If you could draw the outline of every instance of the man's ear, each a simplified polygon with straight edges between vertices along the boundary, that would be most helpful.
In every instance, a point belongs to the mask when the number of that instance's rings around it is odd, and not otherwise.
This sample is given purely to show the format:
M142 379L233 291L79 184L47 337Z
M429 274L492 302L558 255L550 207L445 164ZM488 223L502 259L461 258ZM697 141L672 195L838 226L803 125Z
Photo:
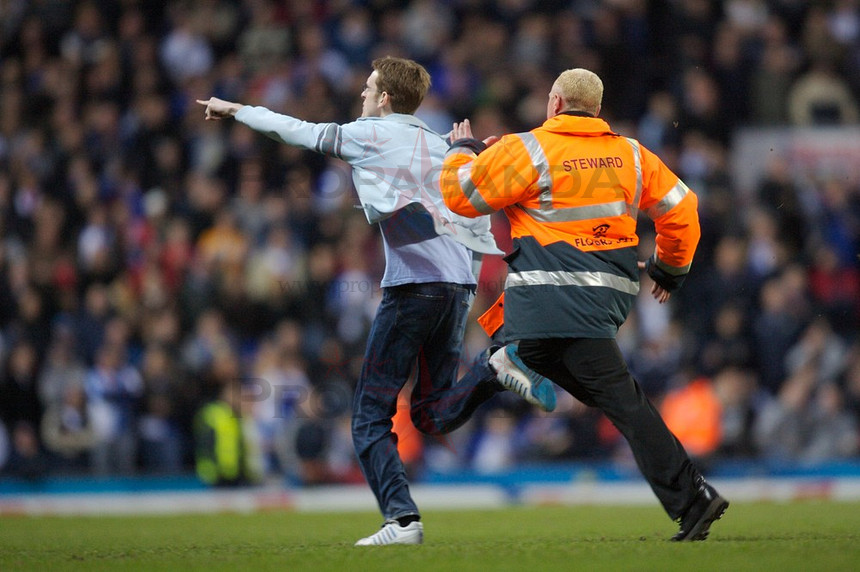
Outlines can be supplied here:
M553 93L551 97L552 97L552 102L551 107L554 115L558 115L563 110L564 106L564 102L562 97L557 93Z

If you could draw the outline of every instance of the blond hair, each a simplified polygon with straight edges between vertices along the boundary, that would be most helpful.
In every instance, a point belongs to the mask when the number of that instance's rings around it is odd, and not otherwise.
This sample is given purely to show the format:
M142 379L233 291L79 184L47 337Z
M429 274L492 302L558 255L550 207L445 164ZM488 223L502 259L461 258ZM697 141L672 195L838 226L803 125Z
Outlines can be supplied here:
M553 90L557 91L564 101L566 111L584 111L596 116L600 109L603 93L603 84L601 79L594 73L583 68L567 69L559 75L553 86Z

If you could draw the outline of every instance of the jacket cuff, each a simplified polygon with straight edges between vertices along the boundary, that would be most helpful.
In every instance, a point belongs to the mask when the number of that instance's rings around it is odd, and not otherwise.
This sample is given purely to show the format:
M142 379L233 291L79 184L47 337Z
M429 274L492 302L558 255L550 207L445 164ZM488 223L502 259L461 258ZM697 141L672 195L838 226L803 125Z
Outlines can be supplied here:
M646 262L646 271L650 278L662 288L671 293L677 291L682 285L686 277L686 273L679 275L673 275L666 272L657 265L655 257L652 255Z
M464 147L469 149L477 155L486 149L487 145L483 141L473 138L461 138L452 142L449 150L460 147Z

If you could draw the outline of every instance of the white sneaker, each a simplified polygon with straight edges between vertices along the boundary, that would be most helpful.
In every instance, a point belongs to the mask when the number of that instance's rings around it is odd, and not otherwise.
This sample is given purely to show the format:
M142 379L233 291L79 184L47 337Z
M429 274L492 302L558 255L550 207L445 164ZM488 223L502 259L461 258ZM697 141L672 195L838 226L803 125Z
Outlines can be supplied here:
M527 367L517 353L517 345L509 344L493 353L489 359L490 366L496 373L496 378L503 387L518 394L528 402L548 412L553 411L556 406L556 396L552 381Z
M419 521L414 521L404 527L399 525L396 521L387 521L379 531L372 535L361 539L356 542L354 546L374 546L398 544L423 544L423 524Z

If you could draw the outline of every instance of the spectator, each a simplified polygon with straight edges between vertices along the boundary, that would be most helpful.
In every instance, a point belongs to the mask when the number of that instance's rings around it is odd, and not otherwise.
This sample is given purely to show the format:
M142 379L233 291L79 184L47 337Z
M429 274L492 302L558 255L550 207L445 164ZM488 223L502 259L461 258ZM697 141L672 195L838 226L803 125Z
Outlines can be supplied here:
M789 255L793 258L800 255L804 247L804 243L808 234L808 222L805 207L796 181L791 172L791 166L786 158L781 156L777 156L768 160L765 172L757 188L757 202L776 217L779 231L778 238L781 243L787 246Z
M240 33L237 43L238 52L244 68L252 72L269 72L288 55L291 44L291 39L290 29L284 19L282 11L278 10L276 3L268 0L249 2L250 20Z
M648 101L646 110L639 120L637 127L638 136L644 145L659 154L669 151L670 147L679 145L678 134L676 127L678 119L678 106L673 96L669 92L662 91L652 94Z
M260 441L261 452L266 468L277 467L288 474L294 470L295 450L290 441L301 420L309 413L311 391L312 387L300 351L301 327L294 323L282 323L278 330L278 334L260 344L253 367L254 384L259 386L259 395L255 398L251 411Z
M42 359L39 349L43 340L50 339L50 318L48 305L45 296L32 285L27 285L17 298L17 319L9 330L10 337L28 343L35 353L36 360Z
M706 462L716 451L722 440L722 407L710 378L698 377L688 381L683 387L669 391L659 408L667 426L678 438L690 454L700 462Z
M191 11L191 7L183 3L174 3L168 9L172 27L162 42L160 50L162 62L168 74L174 82L181 83L191 78L200 76L208 72L214 64L214 55L207 39L202 33L200 20L195 19Z
M813 254L809 271L810 294L816 307L820 309L841 336L848 337L860 326L860 269L855 265L841 263L835 248L827 244L820 244Z
M754 285L747 267L747 242L744 236L729 234L721 237L716 246L713 263L691 277L691 290L695 290L695 298L683 295L684 290L680 290L681 298L681 310L685 326L696 334L699 344L703 343L708 332L713 331L716 310L729 301L740 305L746 311L754 306Z
M789 259L787 250L783 242L779 240L776 216L768 210L755 208L747 213L746 221L749 237L747 252L747 267L754 281L758 282L771 275L779 269L785 267Z
M240 232L234 213L225 209L219 211L212 227L203 232L198 239L197 248L203 264L211 266L222 282L222 284L234 284L241 279L250 238Z
M232 351L235 347L235 341L233 336L224 321L223 315L215 309L211 309L202 314L195 323L195 329L193 335L188 337L182 349L182 357L183 365L189 369L193 374L199 374L211 367L219 354Z
M516 420L506 412L500 409L495 409L488 412L483 418L483 426L476 436L476 441L473 445L470 467L480 474L495 473L510 469L517 459L517 452L515 448L515 442Z
M46 449L58 458L57 469L63 472L87 473L91 466L90 455L97 442L93 412L88 402L86 393L82 384L71 383L63 387L61 399L53 402L47 408L40 427Z
M828 320L824 317L817 317L804 329L798 340L787 352L785 356L786 369L789 375L807 367L811 368L817 384L821 384L835 381L839 374L844 369L848 346L833 330Z
M814 369L810 364L798 370L786 380L777 397L766 405L757 419L754 431L759 450L764 457L780 461L811 463L848 458L858 452L858 423L845 406L844 397L839 387L830 381L818 385Z
M850 124L857 123L860 113L854 96L846 82L835 73L829 61L817 59L812 62L810 69L799 77L793 84L788 95L788 107L790 120L794 125L803 126Z
M714 459L752 459L758 453L753 433L755 422L759 413L760 400L761 394L752 370L732 365L728 365L715 373L712 379L713 389L721 407L721 437Z
M316 485L348 482L353 483L363 482L363 476L355 458L350 431L350 417L347 409L349 392L348 388L331 385L311 392L305 402L301 404L301 410L290 436L293 440L290 444L295 454L295 467L289 471L298 482L308 485ZM415 445L415 438L421 439L413 425L414 435L407 435L403 443ZM395 427L401 426L395 414L394 421ZM403 461L415 459L407 455Z
M705 375L712 376L727 367L743 368L752 367L754 357L748 332L747 317L743 307L735 301L729 300L718 309L714 322L713 332L709 335L699 354L699 366Z
M681 107L681 119L688 133L698 133L706 138L724 143L728 142L730 121L725 112L716 83L713 77L703 69L690 67L684 74Z
M750 81L751 87L750 118L754 124L773 126L787 124L788 112L788 101L793 78L799 65L799 51L790 43L785 22L777 17L771 16L762 30L761 39L763 46L751 73Z
M104 344L97 350L94 364L87 373L85 388L88 402L92 407L93 422L98 442L94 448L92 466L95 473L100 475L117 474L133 475L137 468L138 437L136 432L139 401L143 392L142 380L139 371L127 362L127 348L116 344Z
M137 432L140 437L140 457L143 470L151 473L174 474L181 472L183 460L183 443L177 418L180 401L178 387L183 381L168 348L157 345L151 345L145 349L142 362L141 373L143 387Z
M817 195L819 208L815 222L815 238L819 238L832 247L838 256L839 264L845 266L857 266L858 260L856 255L860 250L860 195L844 181L836 177L828 177L818 189Z
M46 353L45 361L40 373L37 385L41 402L46 408L63 400L67 388L73 386L83 386L86 373L86 368L82 360L75 354L74 347L76 341L70 325L60 324L53 329L56 334Z
M681 336L682 332L679 322L670 322L660 336L639 336L636 341L635 348L629 351L629 368L635 375L646 395L657 401L664 396L673 381L672 376L667 376L666 372L676 372L680 370L686 358L684 341ZM637 319L646 321L647 317L637 314Z
M104 57L111 41L104 26L101 12L97 3L88 1L80 4L76 10L73 28L63 35L60 45L61 53L65 59L78 68L93 65Z
M756 356L761 385L764 389L774 395L780 392L780 386L786 376L785 362L784 357L799 335L804 324L801 317L797 315L790 305L788 289L782 277L774 277L765 282L762 288L760 297L761 311L758 315L753 317L753 326L754 352Z
M38 432L38 428L25 421L19 421L13 425L10 442L10 452L6 464L6 474L12 477L31 481L35 481L43 478L50 473L50 462L42 449Z
M205 404L195 415L194 431L195 454L197 475L204 483L215 486L236 486L257 483L261 477L254 459L255 444L253 440L253 432L247 432L248 425L243 422L243 416L236 403L235 397L240 390L237 386L238 380L223 384L217 398Z
M16 435L21 434L20 438L25 440L24 433L29 437L32 432L39 446L38 428L41 422L43 407L38 394L37 382L39 374L39 364L35 346L27 341L20 341L11 348L0 384L0 417L11 430L13 442L17 439Z

